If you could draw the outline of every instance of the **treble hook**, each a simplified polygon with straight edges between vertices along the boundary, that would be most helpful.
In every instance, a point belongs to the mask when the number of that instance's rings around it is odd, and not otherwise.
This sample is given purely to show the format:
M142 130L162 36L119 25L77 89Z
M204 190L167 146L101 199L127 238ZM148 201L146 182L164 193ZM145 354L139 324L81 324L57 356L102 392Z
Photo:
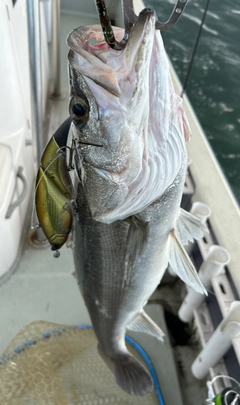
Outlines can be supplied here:
M123 38L119 43L115 38L106 5L104 0L95 0L95 2L103 32L106 41L108 45L112 48L116 50L121 50L125 48L132 28L138 17L137 16L134 11L133 0L122 0L122 5L124 20L125 32ZM156 29L163 31L168 29L174 26L180 17L187 4L188 0L178 0L168 20L164 24L157 20L155 25Z

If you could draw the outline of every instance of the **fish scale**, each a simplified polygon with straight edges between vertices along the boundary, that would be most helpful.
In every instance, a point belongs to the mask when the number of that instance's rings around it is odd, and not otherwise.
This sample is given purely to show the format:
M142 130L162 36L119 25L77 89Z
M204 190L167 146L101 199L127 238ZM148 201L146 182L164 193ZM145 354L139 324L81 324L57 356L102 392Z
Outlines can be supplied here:
M100 309L102 329L104 335L111 328L117 317L121 300L124 292L122 288L124 272L123 274L124 265L123 261L125 256L126 243L129 225L124 221L118 221L108 225L93 220L81 185L79 183L77 200L78 212L78 220L74 224L74 251L77 273L80 277L82 288L84 292L85 301L93 318L96 311ZM101 302L101 307L105 308L106 312L98 307ZM97 287L93 289L93 284ZM97 330L96 334L101 334Z

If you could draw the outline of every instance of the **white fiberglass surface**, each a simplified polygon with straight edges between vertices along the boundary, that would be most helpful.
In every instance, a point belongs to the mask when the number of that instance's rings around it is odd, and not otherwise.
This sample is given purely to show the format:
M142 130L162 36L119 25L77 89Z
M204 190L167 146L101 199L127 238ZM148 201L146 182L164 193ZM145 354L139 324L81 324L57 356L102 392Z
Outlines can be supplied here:
M0 352L1 354L19 330L29 323L39 320L43 320L67 324L90 323L89 318L82 299L75 279L71 274L74 270L72 251L64 246L61 250L61 255L59 259L55 259L50 249L36 249L29 244L26 236L24 242L22 239L23 250L19 252L20 260L17 264L14 274L0 286ZM66 45L66 35L73 29L78 26L92 23L88 16L82 19L78 16L68 15L64 15L61 19L61 92L65 97L56 104L47 114L58 114L59 125L68 115L68 88L67 65L67 55L68 49ZM32 204L30 204L24 227L27 230L27 235L30 232L30 220L32 208ZM50 117L50 124L57 121ZM51 128L53 134L57 128ZM25 233L23 228L22 235L26 234Z

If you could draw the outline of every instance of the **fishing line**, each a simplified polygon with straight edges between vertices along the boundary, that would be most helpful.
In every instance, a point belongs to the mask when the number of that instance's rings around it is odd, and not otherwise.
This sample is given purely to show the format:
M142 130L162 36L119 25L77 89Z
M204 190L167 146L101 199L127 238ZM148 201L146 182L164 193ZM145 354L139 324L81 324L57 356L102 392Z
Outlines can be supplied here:
M186 90L189 78L192 68L199 42L203 26L203 24L204 24L207 12L210 2L210 0L207 0L202 18L201 24L200 24L196 39L192 54L188 67L186 75L184 81L181 94L181 97L183 97L183 95Z
M213 385L216 381L218 379L228 379L236 384L237 385L231 388L240 388L240 382L233 377L226 375L218 375L214 377L209 383L209 384Z
M206 383L208 391L208 397L206 400L206 404L213 405L222 403L221 399L225 400L224 401L224 405L228 405L227 398L230 394L237 394L231 403L232 405L237 404L240 397L239 392L234 390L239 390L240 386L240 383L234 378L230 376L226 375L216 375L211 381L207 381ZM215 392L213 385L217 379L227 379L235 383L235 386L231 387L227 390L227 388L226 388L222 391L219 393Z

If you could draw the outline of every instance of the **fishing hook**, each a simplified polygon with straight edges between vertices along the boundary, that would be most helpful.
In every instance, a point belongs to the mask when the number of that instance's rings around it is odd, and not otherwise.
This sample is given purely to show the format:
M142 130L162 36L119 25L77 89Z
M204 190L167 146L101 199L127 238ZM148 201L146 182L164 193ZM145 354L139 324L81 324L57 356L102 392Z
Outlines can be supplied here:
M110 47L116 50L121 50L125 48L132 28L138 17L137 16L134 11L133 0L122 0L122 7L123 11L125 32L122 40L118 42L115 37L114 34L105 2L104 0L95 0L95 2L98 14L103 31L104 36L107 43ZM168 29L174 26L180 17L188 1L189 0L178 0L168 20L164 24L157 20L155 25L156 29L163 31Z

